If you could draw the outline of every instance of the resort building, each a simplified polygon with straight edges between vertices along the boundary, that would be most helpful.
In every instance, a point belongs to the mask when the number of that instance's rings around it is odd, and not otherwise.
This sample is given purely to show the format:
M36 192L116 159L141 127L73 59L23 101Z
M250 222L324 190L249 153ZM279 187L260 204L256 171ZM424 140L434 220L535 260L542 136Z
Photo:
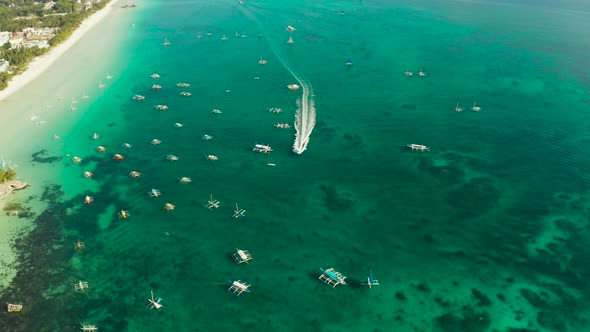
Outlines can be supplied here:
M14 32L13 31L12 36L9 40L10 46L11 44L11 48L16 48L21 46L21 45L24 41L24 34L21 32Z
M44 10L49 10L53 9L54 5L55 7L56 2L52 1L50 1L44 4Z
M57 31L57 28L24 28L23 32L27 39L50 39L54 37Z
M9 62L8 61L4 59L0 59L0 72L4 72L8 70L9 64Z
M0 46L2 46L8 42L11 36L11 32L5 31L1 31L0 34Z

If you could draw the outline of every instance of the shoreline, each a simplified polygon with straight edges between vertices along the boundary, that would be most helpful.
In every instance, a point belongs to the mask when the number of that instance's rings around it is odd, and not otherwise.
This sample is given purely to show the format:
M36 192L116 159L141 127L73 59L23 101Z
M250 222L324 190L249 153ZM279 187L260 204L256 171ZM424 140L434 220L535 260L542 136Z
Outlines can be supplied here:
M97 24L103 20L111 11L119 0L110 0L110 2L97 12L86 18L67 40L51 49L48 53L38 57L29 63L26 70L22 73L14 77L9 81L6 89L0 91L0 102L4 100L34 80L44 72L58 59L68 50L73 46L89 31Z

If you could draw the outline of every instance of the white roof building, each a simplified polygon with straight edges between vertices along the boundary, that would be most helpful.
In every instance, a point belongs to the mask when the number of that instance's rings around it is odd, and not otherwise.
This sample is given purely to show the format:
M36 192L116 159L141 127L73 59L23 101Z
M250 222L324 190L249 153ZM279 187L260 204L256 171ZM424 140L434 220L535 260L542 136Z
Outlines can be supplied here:
M12 33L7 31L3 31L1 32L0 33L0 46L1 46L7 43L11 37L12 35Z
M4 59L0 59L0 72L4 72L8 70L9 64L9 62L8 61Z

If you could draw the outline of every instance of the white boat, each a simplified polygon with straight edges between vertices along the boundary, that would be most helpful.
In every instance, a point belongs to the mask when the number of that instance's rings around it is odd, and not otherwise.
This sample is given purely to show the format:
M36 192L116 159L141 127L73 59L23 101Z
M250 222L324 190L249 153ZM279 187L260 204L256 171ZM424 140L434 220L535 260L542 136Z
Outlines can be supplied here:
M261 57L259 61L257 62L262 65L263 65L267 63L267 60L265 60Z
M290 36L287 42L289 44L293 44L294 42L293 38Z
M286 87L290 90L295 91L299 89L301 87L297 84L290 84Z
M273 107L268 110L271 113L281 113L282 111L282 109Z
M156 79L160 78L160 75L156 73L152 73L154 74L150 75L151 78Z
M179 93L181 94L179 95L184 96L189 96L193 95L189 92L186 92L184 91Z
M103 89L106 87L106 83L105 85L102 81L99 81L98 87L99 89Z
M168 46L172 43L167 40L169 39L165 39L165 40L162 45L164 46Z
M427 75L426 72L424 72L421 68L418 73L419 76L423 77Z
M100 138L100 135L96 133L94 133L91 138L94 140L96 140Z
M221 37L222 42L223 41L228 40L228 39L225 34Z
M470 109L473 111L480 111L481 109L481 107L477 106L476 107L476 103L474 100L474 104L472 108Z
M416 144L408 144L405 146L409 148L413 151L430 151L430 148L424 145Z
M145 99L145 96L140 95L136 95L132 98L137 101L141 101Z
M407 69L407 70L404 72L405 76L411 77L409 76L413 76L413 72L411 72Z
M463 110L464 109L459 106L459 102L457 102L455 110L457 112L462 112Z
M252 151L262 153L269 153L273 151L272 149L269 145L259 144L255 144L255 145Z
M176 128L182 128L183 126L183 124L181 123L175 123L174 126Z
M218 109L213 109L211 113L216 114L223 114L221 113L223 112Z
M297 31L295 30L297 29L292 26L289 25L284 28L288 31L291 32Z
M287 129L292 127L287 123L278 123L274 125L277 128L283 128Z
M209 140L213 139L213 136L205 134L202 138L202 140Z
M113 79L111 78L114 76L110 75L110 73L107 73L106 78L108 80Z
M218 157L214 155L208 155L206 156L207 160L215 161L218 160Z
M162 88L162 86L160 85L155 84L153 85L152 85L151 89L156 90L161 90Z

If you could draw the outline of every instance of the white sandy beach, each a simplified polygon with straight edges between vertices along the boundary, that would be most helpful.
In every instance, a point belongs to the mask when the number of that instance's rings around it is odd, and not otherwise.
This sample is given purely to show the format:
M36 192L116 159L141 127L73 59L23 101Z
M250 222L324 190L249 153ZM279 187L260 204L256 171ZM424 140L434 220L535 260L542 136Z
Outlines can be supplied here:
M36 78L48 68L61 56L74 45L93 27L107 16L119 0L112 0L105 7L84 20L78 29L77 28L66 41L51 49L48 53L33 60L29 65L27 70L23 73L12 78L9 82L8 87L0 92L0 101L5 99L23 87Z

